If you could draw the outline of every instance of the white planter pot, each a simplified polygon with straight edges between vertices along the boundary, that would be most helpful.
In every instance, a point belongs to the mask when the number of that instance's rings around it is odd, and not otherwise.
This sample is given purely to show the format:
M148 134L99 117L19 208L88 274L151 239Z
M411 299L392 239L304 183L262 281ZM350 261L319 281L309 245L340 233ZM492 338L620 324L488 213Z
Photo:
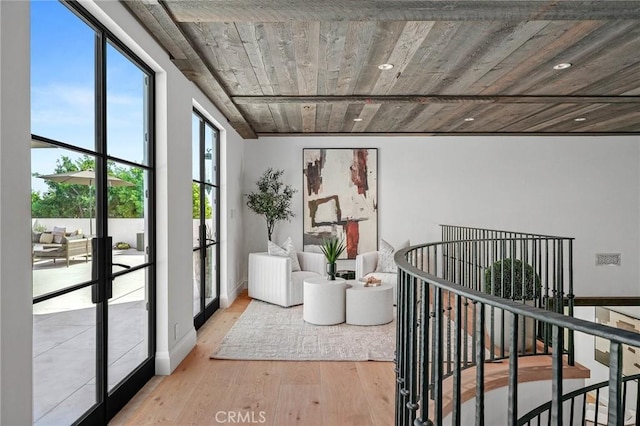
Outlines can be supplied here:
M485 306L485 329L487 334L486 338L488 343L487 347L491 347L491 338L493 338L493 344L497 354L500 354L502 346L502 335L504 331L504 350L505 354L509 353L512 338L512 327L514 319L512 314L506 310L504 313L504 328L503 321L502 309ZM518 351L521 351L524 338L525 352L532 352L534 346L536 342L535 337L535 320L527 317L518 316ZM534 306L534 301L525 301L526 305ZM492 328L491 317L492 309L494 317Z

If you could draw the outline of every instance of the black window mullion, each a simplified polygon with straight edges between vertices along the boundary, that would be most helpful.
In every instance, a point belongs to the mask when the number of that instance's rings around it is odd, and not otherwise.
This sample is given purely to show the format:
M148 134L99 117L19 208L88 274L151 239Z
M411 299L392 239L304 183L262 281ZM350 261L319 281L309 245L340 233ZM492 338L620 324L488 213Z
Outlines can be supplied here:
M106 222L104 212L107 208L105 200L106 177L103 171L106 166L104 155L106 149L106 40L102 31L96 31L95 62L95 148L96 152L94 165L96 178L94 185L95 198L89 209L96 209L94 217L96 226L95 231L98 238L93 241L99 245L104 245L106 233ZM96 392L97 400L100 405L100 418L106 418L106 404L108 396L107 388L108 378L107 366L108 362L108 350L107 346L108 332L107 327L108 315L106 299L107 294L105 278L107 272L103 261L99 257L91 260L99 263L93 266L98 268L98 283L97 287L98 295L98 302L96 306ZM93 253L105 253L104 247L95 247Z

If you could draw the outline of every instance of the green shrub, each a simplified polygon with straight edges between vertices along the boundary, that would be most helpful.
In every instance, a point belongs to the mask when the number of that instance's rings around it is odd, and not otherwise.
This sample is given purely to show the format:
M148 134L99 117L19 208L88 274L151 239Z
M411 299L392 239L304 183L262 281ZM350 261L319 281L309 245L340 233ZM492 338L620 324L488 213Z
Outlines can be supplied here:
M516 300L533 300L540 293L541 285L541 279L535 272L532 266L517 259L513 260L508 258L493 263L493 265L485 270L485 286L484 291L487 293ZM502 290L504 286L504 293Z

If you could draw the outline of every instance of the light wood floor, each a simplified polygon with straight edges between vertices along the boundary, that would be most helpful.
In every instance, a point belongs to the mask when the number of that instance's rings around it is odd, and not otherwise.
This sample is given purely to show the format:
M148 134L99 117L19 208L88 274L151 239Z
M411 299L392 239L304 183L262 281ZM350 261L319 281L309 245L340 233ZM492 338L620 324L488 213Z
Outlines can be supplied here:
M255 424L279 426L294 425L315 426L364 426L373 425L388 426L394 424L394 397L395 387L394 364L390 362L309 362L212 360L209 356L247 306L250 300L245 293L238 298L231 307L218 311L198 332L197 345L171 376L153 378L109 424L114 425L184 425Z

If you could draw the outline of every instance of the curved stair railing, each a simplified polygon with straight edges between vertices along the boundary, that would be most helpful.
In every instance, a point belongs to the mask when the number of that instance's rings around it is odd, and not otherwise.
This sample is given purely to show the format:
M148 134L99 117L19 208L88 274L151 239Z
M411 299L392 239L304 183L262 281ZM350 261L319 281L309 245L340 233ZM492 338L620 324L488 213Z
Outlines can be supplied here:
M564 406L568 408L565 417L564 424L577 424L582 425L587 424L600 425L617 424L614 420L609 424L607 407L609 402L603 403L603 395L609 386L609 381L603 381L563 395L562 400ZM627 425L640 425L640 398L636 398L640 391L640 374L622 377L622 386L623 390L622 405L623 418L617 420L618 424ZM520 418L517 423L518 426L545 425L549 422L551 407L550 401L534 409ZM628 404L628 399L632 399L632 404ZM597 424L594 419L598 419Z
M442 425L447 418L447 424L462 425L462 404L470 398L474 399L475 425L484 425L487 409L485 405L485 373L502 361L508 393L503 405L507 407L507 424L516 425L524 410L518 410L520 373L519 365L525 365L525 356L543 356L550 360L548 369L550 410L549 424L563 424L563 384L574 364L573 333L580 332L606 339L611 347L608 419L616 424L623 418L622 395L622 344L640 347L640 335L574 318L561 312L565 309L571 314L573 294L572 239L542 235L483 230L470 231L474 228L443 227L443 237L451 240L416 246L401 250L394 256L398 267L398 306L396 372L396 425ZM498 283L504 283L509 276L513 278L512 288L521 287L521 293L505 294L504 288L496 289ZM534 273L533 301L518 297L527 293L527 277Z

